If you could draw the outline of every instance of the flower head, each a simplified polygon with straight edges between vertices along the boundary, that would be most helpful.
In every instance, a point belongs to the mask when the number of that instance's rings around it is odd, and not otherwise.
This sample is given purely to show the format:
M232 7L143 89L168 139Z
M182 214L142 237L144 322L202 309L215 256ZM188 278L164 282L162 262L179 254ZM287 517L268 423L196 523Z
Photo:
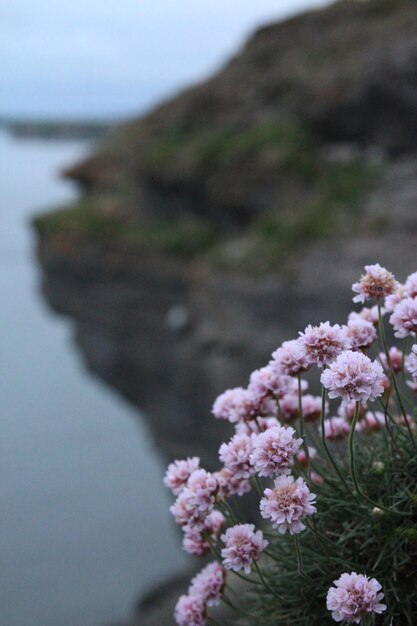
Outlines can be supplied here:
M165 486L171 489L174 495L179 495L185 486L192 472L199 468L200 459L197 456L183 460L176 460L168 465L167 471L163 480Z
M305 346L299 337L298 339L283 342L282 346L272 353L272 359L269 364L274 368L275 368L278 374L293 376L308 369L310 365L307 358L307 351Z
M406 368L407 370L411 375L413 379L417 380L417 344L413 345L410 353L406 359Z
M266 489L264 498L262 498L260 505L261 516L266 519L270 519L273 527L283 534L288 530L292 534L297 534L306 528L302 521L306 517L316 513L315 501L316 495L311 493L307 485L300 476L296 481L293 476L279 476L275 481L275 485L273 489Z
M341 397L345 402L354 401L364 401L373 400L380 396L384 390L383 386L384 376L382 366L377 362L370 359L362 353L348 350L341 353L334 362L330 364L326 370L321 374L321 382L325 388L329 389L329 398Z
M381 266L377 262L377 264L365 266L365 274L361 276L360 281L352 285L352 290L359 295L354 296L353 301L363 303L367 300L373 298L380 299L390 295L396 291L398 284L393 274Z
M397 373L403 370L403 366L404 356L403 352L396 347L397 346L392 346L389 350L389 356L391 364L393 371ZM387 358L385 352L380 352L379 355L380 360L386 370L389 371L389 366Z
M219 484L219 490L218 494L219 498L224 499L234 495L241 496L251 491L251 485L249 479L236 476L234 472L228 468L225 467L213 474L216 478Z
M404 296L407 297L413 297L413 298L417 296L417 272L413 273L407 277L404 287Z
M409 297L402 300L395 306L392 314L390 317L390 322L393 326L395 331L395 336L399 338L403 338L413 333L417 333L417 297Z
M259 396L271 394L279 398L284 394L292 390L294 385L294 380L290 376L286 376L278 373L276 369L270 365L256 370L251 374L248 390Z
M305 347L307 353L306 358L307 362L311 365L316 364L321 367L325 364L329 363L333 360L344 350L348 347L344 330L339 324L331 325L328 321L316 326L308 325L304 331L299 333L301 341Z
M353 311L348 315L348 321L352 320L360 318L360 319L364 319L369 322L378 327L379 321L379 317L378 306L374 305L373 307L363 307L359 312ZM382 316L386 312L384 307L381 307L381 312Z
M210 473L203 469L196 469L190 476L186 487L181 491L173 505L170 508L171 513L174 515L176 522L183 526L194 527L200 527L204 524L204 520L214 507L219 486L217 479Z
M380 430L386 426L386 421L384 413L377 411L373 412L367 411L364 418L357 423L356 430L359 432L365 433L376 432Z
M221 538L225 545L221 552L224 567L237 571L242 569L249 575L252 563L260 558L261 553L266 549L268 543L263 537L263 533L259 530L255 532L255 526L252 524L240 524L227 529L225 534Z
M249 478L253 473L253 469L250 460L250 455L253 449L253 435L252 437L245 434L235 434L232 438L229 443L223 443L219 450L219 457L221 462L238 478Z
M339 579L333 581L335 586L330 588L327 595L327 609L332 612L333 619L338 622L343 621L359 624L362 618L373 612L379 614L386 610L386 605L379 602L385 597L381 591L381 584L374 578L370 579L364 575L353 572L349 574L345 573L341 575Z
M216 544L220 534L224 529L226 522L225 518L221 512L216 510L214 510L205 518L201 528L184 526L184 530L183 547L186 552L195 556L204 556L208 554L211 548L207 536L211 539L212 544Z
M346 330L346 335L348 347L353 350L356 350L370 347L377 337L377 333L374 324L360 317L348 320Z
M295 430L290 427L277 426L269 429L259 435L254 439L253 446L253 451L250 456L250 459L255 471L261 476L270 476L287 471L302 443L302 439L295 437Z
M217 562L212 562L205 567L191 580L191 584L188 591L189 595L199 597L210 606L215 606L220 604L224 589L226 573L224 568Z
M324 430L325 438L331 441L339 440L345 438L349 435L350 431L350 425L345 417L336 416L325 420L324 426Z
M182 595L177 602L174 613L175 620L178 626L205 626L207 619L206 603L200 596L194 595Z

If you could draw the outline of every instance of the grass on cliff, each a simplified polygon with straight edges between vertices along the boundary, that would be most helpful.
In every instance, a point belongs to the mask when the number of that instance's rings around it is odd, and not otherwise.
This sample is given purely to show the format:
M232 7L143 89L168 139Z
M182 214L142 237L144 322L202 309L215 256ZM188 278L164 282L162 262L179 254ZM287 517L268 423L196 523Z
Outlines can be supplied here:
M135 251L147 249L158 249L162 251L183 257L193 256L210 247L218 240L214 226L205 221L194 219L188 219L130 220L122 216L111 214L107 215L96 209L93 202L87 200L83 200L73 205L56 210L39 216L34 219L34 225L41 236L53 237L57 235L78 240L93 240L104 244L121 245L125 249Z

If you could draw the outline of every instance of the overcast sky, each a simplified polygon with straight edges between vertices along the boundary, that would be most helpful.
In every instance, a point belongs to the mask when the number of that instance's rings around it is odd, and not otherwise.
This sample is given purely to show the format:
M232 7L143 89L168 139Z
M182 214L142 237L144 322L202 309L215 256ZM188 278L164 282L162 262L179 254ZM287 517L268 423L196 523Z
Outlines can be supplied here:
M240 45L254 28L270 20L295 13L303 8L326 4L326 0L0 0L0 114L70 117L108 117L129 115L145 109L158 100L213 71Z

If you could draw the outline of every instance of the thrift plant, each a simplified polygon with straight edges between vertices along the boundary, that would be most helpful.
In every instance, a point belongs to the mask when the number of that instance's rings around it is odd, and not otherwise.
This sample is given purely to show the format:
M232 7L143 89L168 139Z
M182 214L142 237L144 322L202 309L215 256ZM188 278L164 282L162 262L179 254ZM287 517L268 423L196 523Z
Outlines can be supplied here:
M223 602L236 613L231 623L252 626L329 626L334 622L372 626L415 626L417 622L417 402L417 271L401 285L390 272L378 264L365 266L365 273L353 286L354 302L372 305L349 315L345 326L326 321L316 326L308 325L298 338L283 342L273 353L269 363L251 374L248 386L226 390L213 403L213 417L231 422L231 439L219 446L220 469L212 474L201 468L197 457L170 463L163 483L177 496L170 510L183 531L183 548L199 558L211 554L213 560L191 581L188 593L179 599L174 613L178 626L202 626L216 622L211 607ZM252 489L259 495L258 527L245 521L239 500ZM321 396L308 395L307 371L309 380L321 384ZM238 597L229 582L234 575L242 579ZM397 338L396 345L389 345L387 336Z

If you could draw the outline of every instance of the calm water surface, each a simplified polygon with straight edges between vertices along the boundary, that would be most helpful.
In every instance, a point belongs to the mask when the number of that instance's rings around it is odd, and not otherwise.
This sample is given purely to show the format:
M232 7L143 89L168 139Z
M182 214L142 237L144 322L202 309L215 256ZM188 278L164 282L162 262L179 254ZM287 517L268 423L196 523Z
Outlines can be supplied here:
M72 329L70 323L49 313L39 293L39 277L33 251L34 243L29 224L30 216L44 208L70 200L76 193L74 188L57 177L57 170L83 155L90 146L82 143L14 140L0 133L0 432L0 625L5 626L99 626L128 615L138 595L179 568L183 560L167 509L170 501L161 484L163 468L137 415L114 394L85 372L71 339Z

